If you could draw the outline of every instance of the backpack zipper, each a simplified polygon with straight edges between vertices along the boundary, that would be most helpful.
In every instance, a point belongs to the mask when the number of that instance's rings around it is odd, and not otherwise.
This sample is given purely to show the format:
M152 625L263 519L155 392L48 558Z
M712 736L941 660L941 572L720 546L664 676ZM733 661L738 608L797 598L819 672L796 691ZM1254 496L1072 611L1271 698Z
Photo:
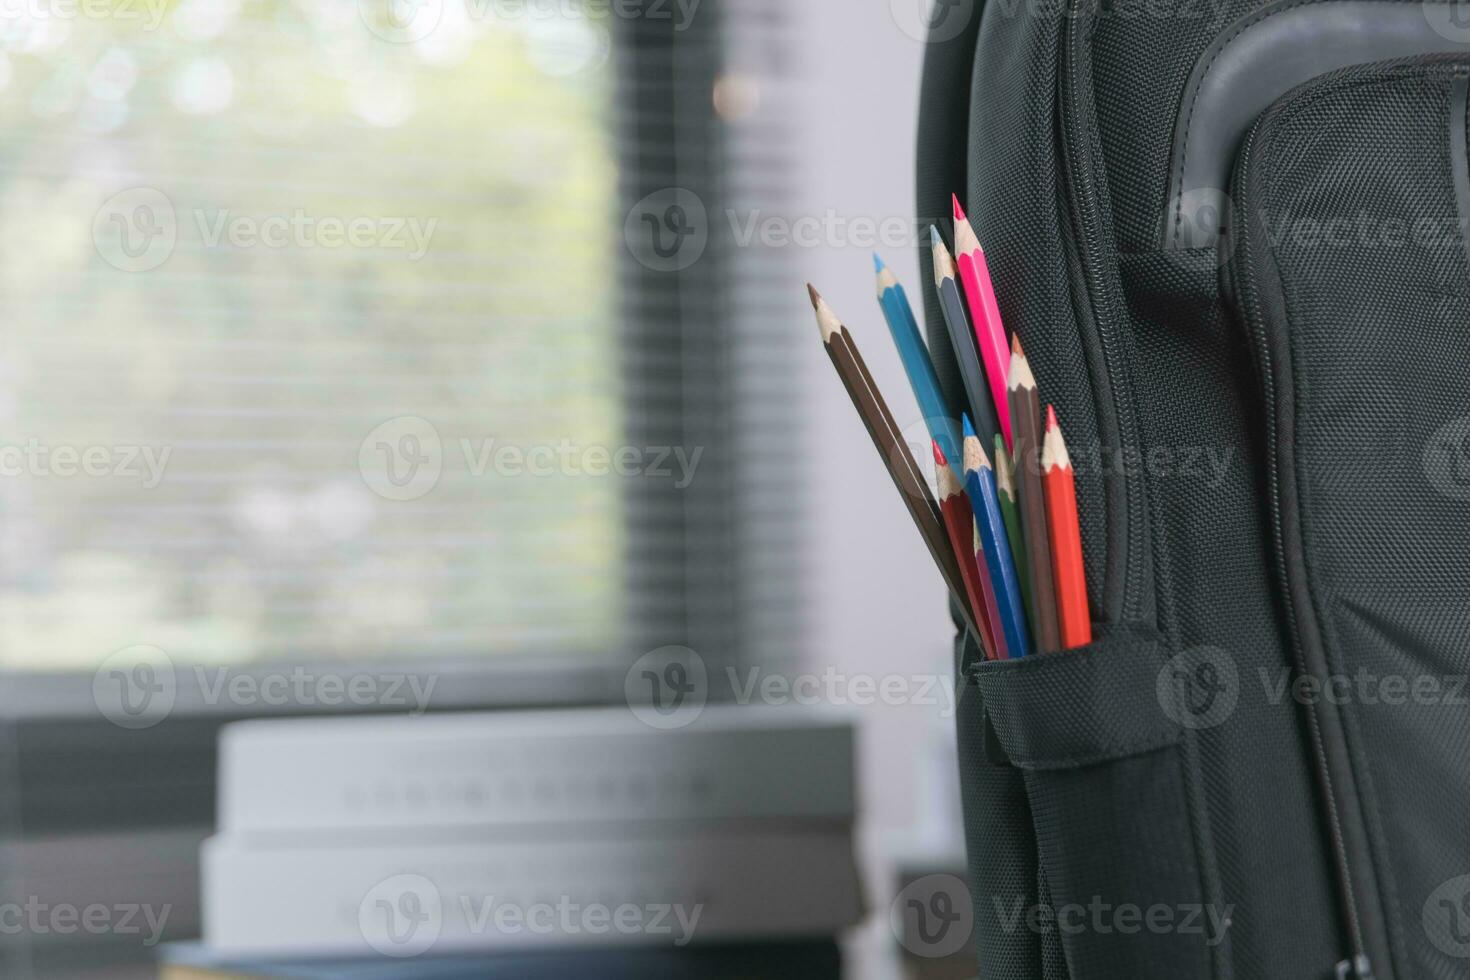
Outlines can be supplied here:
M1106 377L1102 386L1110 393L1116 431L1112 434L1121 453L1137 447L1137 431L1131 389L1119 350L1120 342L1116 335L1119 305L1108 288L1108 280L1099 264L1104 242L1099 196L1093 173L1091 147L1076 136L1089 130L1075 121L1086 112L1079 65L1084 23L1090 23L1090 0L1069 0L1071 16L1067 16L1059 93L1062 169L1071 179L1065 182L1071 192L1069 209L1079 225L1084 247L1069 249L1074 263L1080 265L1093 328L1103 355ZM1123 524L1124 558L1120 620L1127 623L1140 617L1145 577L1144 502L1141 481L1123 476L1124 497Z
M1250 329L1266 410L1268 497L1273 534L1276 571L1280 582L1290 591L1282 516L1276 416L1276 393L1270 345L1248 248L1243 244L1250 233L1247 214L1242 210L1243 188L1247 187L1254 146L1261 126L1260 119L1252 127L1239 151L1228 234L1242 237L1234 244L1229 277L1236 304ZM1351 956L1337 965L1336 980L1373 980L1373 967L1362 925L1353 870L1354 861L1343 830L1341 809L1357 804L1343 795L1332 775L1318 703L1314 701L1306 706L1315 771L1326 802L1328 825L1345 922L1348 927ZM1299 672L1326 681L1327 667L1309 662L1292 596L1288 594L1285 606L1289 638Z

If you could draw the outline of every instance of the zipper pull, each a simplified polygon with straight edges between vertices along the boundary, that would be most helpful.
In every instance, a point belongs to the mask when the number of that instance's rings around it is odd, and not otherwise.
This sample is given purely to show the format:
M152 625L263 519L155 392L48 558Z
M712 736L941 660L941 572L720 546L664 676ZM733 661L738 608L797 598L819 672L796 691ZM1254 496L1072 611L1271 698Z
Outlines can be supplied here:
M1373 971L1371 962L1366 955L1360 955L1355 958L1343 961L1336 966L1336 980L1373 980Z

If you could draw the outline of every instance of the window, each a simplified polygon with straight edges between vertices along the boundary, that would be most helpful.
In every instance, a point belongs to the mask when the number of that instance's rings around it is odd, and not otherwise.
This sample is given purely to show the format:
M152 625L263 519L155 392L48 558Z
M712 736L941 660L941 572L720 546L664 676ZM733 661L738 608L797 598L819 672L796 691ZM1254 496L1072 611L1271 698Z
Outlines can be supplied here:
M780 461L790 458L778 401L789 380L778 355L791 324L775 321L766 289L781 276L771 258L734 247L718 226L744 194L779 183L780 162L722 55L722 29L769 30L763 4L658 6L671 17L620 18L570 0L427 0L414 6L340 0L119 0L107 16L35 16L7 21L1 34L0 269L7 319L0 346L0 666L16 671L89 671L120 648L152 644L182 664L404 658L486 661L621 658L670 642L715 656L791 638L798 602L787 581L793 525ZM677 193L692 194L715 232L690 266L646 254L639 232L675 234Z

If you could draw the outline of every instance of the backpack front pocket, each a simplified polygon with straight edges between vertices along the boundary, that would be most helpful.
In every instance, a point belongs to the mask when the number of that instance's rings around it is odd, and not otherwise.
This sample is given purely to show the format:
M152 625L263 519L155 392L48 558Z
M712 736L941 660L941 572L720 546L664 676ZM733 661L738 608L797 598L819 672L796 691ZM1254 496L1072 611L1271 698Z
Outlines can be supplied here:
M1354 951L1382 978L1463 976L1470 940L1470 827L1464 817L1470 792L1470 527L1470 256L1465 232L1470 193L1466 122L1470 61L1430 57L1356 68L1326 76L1288 95L1257 122L1241 151L1232 192L1229 265L1226 283L1256 354L1268 428L1271 520L1299 675L1309 683L1291 685L1311 730Z
M977 913L986 950L1008 944L1046 962L1050 954L1074 980L1168 980L1223 976L1233 909L1211 897L1202 863L1182 744L1190 721L1172 683L1174 665L1158 635L1143 628L1107 627L1093 644L1064 652L975 665L972 675L987 728L991 764L1013 775L1009 796L983 801L982 808L1010 807L1005 815L1033 833L1036 887L1014 875L982 877L977 888ZM982 976L1020 976L992 970L982 961ZM1056 976L1058 963L1033 975ZM1024 841L1014 851L1025 855Z

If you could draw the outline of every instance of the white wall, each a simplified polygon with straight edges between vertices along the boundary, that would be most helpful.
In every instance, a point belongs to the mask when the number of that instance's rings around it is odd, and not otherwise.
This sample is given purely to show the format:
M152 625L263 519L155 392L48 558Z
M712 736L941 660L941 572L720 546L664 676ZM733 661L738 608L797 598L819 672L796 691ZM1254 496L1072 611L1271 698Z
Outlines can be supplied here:
M833 666L846 675L932 674L948 678L952 634L944 586L824 352L813 324L804 356L814 457L812 477L822 504L814 508L811 567L816 571L813 668ZM803 0L790 6L800 46L801 114L805 123L798 147L804 169L796 212L822 217L832 209L845 218L914 220L914 156L922 45L900 26L905 8L916 8L915 0ZM886 923L890 859L917 846L940 845L957 833L957 780L952 756L953 720L946 705L871 706L860 710L864 850L876 920L854 947L856 977L893 976L893 962L885 956L894 941ZM876 302L870 249L840 233L818 249L796 249L803 270L849 326L901 426L921 418ZM922 320L922 290L915 248L883 245L882 255L904 283ZM792 318L809 316L801 296L792 298Z

